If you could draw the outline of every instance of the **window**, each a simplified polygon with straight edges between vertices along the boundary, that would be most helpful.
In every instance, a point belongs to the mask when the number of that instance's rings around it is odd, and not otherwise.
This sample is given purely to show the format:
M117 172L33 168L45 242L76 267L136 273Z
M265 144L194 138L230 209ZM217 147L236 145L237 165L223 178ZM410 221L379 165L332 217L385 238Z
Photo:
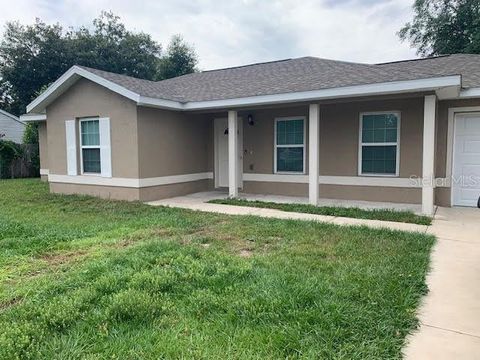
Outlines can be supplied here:
M400 112L389 112L387 113L364 113L360 115L360 148L359 175L381 175L398 176L399 162L399 142Z
M279 172L292 173L304 173L305 161L305 117L295 117L293 118L279 118L275 120L275 173Z
M82 119L80 122L80 133L81 153L82 173L88 173L99 174L101 173L100 156L100 144L99 123L99 119Z

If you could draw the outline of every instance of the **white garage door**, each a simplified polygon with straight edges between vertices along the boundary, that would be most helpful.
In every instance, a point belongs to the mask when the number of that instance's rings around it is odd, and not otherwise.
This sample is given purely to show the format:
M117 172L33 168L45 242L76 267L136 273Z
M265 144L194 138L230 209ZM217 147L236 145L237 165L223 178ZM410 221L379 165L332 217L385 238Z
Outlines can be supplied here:
M452 181L453 185L453 205L466 206L476 206L480 195L480 113L465 114L457 115L455 119L455 132L453 162L453 177Z

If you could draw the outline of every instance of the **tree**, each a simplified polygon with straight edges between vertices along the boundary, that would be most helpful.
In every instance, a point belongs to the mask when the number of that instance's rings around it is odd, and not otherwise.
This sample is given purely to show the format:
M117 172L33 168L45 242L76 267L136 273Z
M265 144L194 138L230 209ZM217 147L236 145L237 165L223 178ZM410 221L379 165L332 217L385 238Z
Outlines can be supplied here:
M406 24L399 32L399 36L402 41L409 40L412 46L417 48L417 53L423 56L428 56L457 53L480 53L480 0L416 0L413 7L415 13L413 21Z
M19 115L23 112L26 105L32 100L32 96L43 84L52 82L60 74L68 69L69 64L64 61L64 55L67 51L66 44L62 35L62 28L58 25L47 25L37 19L34 25L24 26L16 22L7 23L3 39L0 45L0 75L2 79L0 89L3 95L1 100L5 102L2 107L15 114Z
M173 36L167 50L166 56L160 59L159 62L157 77L158 80L171 78L191 73L196 71L196 67L198 63L198 58L194 49L194 48L187 44L182 37L183 36L177 34Z
M161 54L161 46L152 39L150 35L141 32L135 33L128 31L120 21L119 17L110 12L102 12L100 16L93 21L94 26L93 33L83 26L77 30L71 30L67 33L66 37L69 48L68 54L71 58L67 60L71 64L77 64L97 68L103 70L119 73L144 79L154 80L156 72L156 66Z
M23 25L17 22L7 23L0 46L0 106L17 115L24 113L26 105L36 97L41 89L52 83L73 65L81 65L150 80L158 80L194 71L197 60L194 50L183 42L181 37L174 37L165 57L161 58L161 45L152 39L150 35L140 32L131 32L120 22L120 18L110 12L102 12L100 16L93 21L93 30L83 27L65 31L60 24L49 25L38 19L33 25Z

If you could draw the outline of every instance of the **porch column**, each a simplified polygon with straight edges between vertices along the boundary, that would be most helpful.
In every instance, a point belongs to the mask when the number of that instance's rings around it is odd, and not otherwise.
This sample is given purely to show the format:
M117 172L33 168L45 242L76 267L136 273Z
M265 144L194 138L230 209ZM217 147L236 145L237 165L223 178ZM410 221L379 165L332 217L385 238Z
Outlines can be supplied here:
M319 104L310 104L309 109L309 145L308 149L309 159L309 203L312 205L318 205L319 197Z
M238 176L237 172L238 166L238 130L237 111L228 111L228 173L229 193L229 197L233 198L238 196Z
M427 215L433 215L434 209L434 166L435 144L435 130L436 108L436 95L427 95L424 99L424 118L423 141L423 158L422 165L423 163L422 176L422 212Z

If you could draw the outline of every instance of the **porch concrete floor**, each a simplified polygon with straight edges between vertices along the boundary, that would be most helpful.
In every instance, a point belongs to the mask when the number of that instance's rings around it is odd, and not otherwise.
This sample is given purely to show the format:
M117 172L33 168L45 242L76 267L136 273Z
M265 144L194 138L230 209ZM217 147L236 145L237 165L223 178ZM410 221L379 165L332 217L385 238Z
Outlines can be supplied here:
M226 198L228 193L220 191L211 191L209 192L202 192L171 198L156 201L146 202L154 206L169 206L201 211L227 214L234 215L253 215L262 217L327 222L342 225L363 225L375 228L388 228L396 230L425 232L428 226L387 221L348 218L301 213L289 212L273 209L248 207L208 203L209 200ZM401 204L363 201L351 201L331 199L320 199L319 206L334 206L357 207L365 209L379 208L384 209L409 210L419 213L421 209L421 205L409 204ZM249 194L245 193L239 193L239 198L251 200L258 200L282 203L308 203L308 199L303 197L268 195Z

